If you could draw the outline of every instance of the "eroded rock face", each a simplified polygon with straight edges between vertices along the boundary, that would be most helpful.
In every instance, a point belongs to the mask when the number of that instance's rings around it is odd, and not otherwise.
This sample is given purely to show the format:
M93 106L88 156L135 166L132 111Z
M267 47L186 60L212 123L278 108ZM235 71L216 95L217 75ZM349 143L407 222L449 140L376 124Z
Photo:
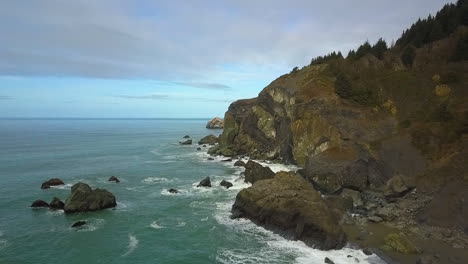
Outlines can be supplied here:
M114 195L108 191L104 189L99 189L99 188L92 190L90 186L84 183L80 182L72 186L70 196L66 200L64 209L66 214L67 213L82 212L102 210L102 209L111 208L116 206L116 199Z
M260 180L269 179L273 178L275 174L274 173L271 169L267 167L263 167L263 166L253 161L249 160L245 166L245 182L252 183L252 184Z
M216 136L212 135L209 135L201 139L198 143L200 145L206 144L210 145L214 145L214 144L218 143L218 138Z
M51 179L45 182L41 185L41 189L47 189L51 187L51 186L55 186L64 185L64 182L61 180L57 178L52 178L54 179Z
M266 228L274 230L278 230L296 239L303 241L308 245L325 250L341 248L346 244L346 236L336 218L318 192L314 190L309 182L292 172L278 172L274 178L258 181L250 187L240 191L232 208L232 218L245 217Z
M217 117L215 117L207 122L206 128L213 129L222 129L224 126L224 122L221 118Z

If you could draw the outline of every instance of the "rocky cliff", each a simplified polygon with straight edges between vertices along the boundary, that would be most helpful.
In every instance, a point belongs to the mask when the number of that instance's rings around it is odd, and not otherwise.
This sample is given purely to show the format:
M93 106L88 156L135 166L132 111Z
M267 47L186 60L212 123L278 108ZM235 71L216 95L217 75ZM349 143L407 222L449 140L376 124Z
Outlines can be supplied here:
M320 64L307 66L280 77L262 90L257 98L236 101L231 104L224 118L224 130L219 139L218 154L247 155L251 158L273 160L296 164L304 168L301 173L321 194L338 195L345 190L357 191L361 195L370 191L383 195L391 179L397 176L402 179L416 197L425 197L421 203L408 215L406 221L440 227L446 227L468 233L468 154L468 60L452 60L458 43L468 37L468 27L461 26L447 37L415 48L414 60L410 66L404 62L404 47L398 46L388 50L380 59L370 53L356 60L339 58Z

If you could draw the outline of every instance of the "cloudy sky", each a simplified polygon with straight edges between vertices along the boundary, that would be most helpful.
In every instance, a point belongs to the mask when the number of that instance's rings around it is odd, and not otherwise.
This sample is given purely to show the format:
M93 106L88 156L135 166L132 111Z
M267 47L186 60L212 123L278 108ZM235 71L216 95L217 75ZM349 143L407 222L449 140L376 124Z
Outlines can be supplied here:
M344 54L367 39L372 42L383 36L389 43L418 18L434 13L449 1L439 0L319 0L234 0L230 1L126 0L0 0L0 117L201 117L222 116L231 102L238 99L255 97L266 85L295 66L307 65L312 57L340 49Z

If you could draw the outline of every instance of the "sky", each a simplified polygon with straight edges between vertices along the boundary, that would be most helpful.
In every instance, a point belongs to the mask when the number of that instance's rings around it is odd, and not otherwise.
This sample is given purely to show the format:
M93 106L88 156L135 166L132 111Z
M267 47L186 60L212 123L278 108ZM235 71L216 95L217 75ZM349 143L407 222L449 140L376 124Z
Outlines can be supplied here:
M368 40L372 43L382 36L389 43L399 37L402 31L418 19L434 13L449 1L439 0L319 0L225 0L196 0L190 1L162 0L0 0L0 113L1 117L179 118L204 118L223 116L231 102L240 99L256 97L259 92L273 80L297 66L301 67L310 63L311 58L339 50L344 54Z

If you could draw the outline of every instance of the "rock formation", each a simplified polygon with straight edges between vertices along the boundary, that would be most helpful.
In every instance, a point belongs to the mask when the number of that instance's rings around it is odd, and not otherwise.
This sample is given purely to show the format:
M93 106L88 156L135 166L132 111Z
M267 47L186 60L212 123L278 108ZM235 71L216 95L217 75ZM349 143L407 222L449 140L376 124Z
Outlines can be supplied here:
M271 169L267 167L263 167L263 166L253 161L249 160L245 166L245 182L252 183L252 184L260 180L269 179L273 178L275 174L274 173Z
M224 122L221 118L217 117L215 117L207 122L206 128L213 129L222 129L224 126Z
M64 182L61 180L57 178L52 178L54 179L51 179L43 183L42 182L41 189L47 189L51 187L51 186L55 186L64 185Z
M212 187L211 184L211 182L210 177L207 177L205 178L201 181L200 182L197 186L198 187Z
M200 145L208 144L209 145L213 145L217 143L218 143L218 138L216 136L212 135L208 135L201 139L198 143Z
M184 145L191 145L192 144L192 140L190 139L188 140L187 140L179 142L179 144Z
M49 207L49 204L46 202L42 200L35 200L31 205L30 207L36 208L41 207Z
M65 213L83 212L100 210L102 209L111 208L116 206L116 199L114 195L108 191L104 189L99 189L99 188L92 190L88 184L80 182L72 186L71 193L65 202L65 208L64 206Z
M228 181L223 180L220 182L220 186L222 186L226 188L227 189L228 189L234 185L232 183Z
M292 238L304 241L308 245L321 249L327 250L332 249L338 249L344 246L346 242L346 236L338 221L318 192L314 190L311 184L304 179L292 172L278 172L273 179L259 180L250 187L240 191L232 208L232 215L234 218L245 217L266 228L285 233Z
M49 208L55 210L63 210L65 205L59 198L55 197L54 197L52 201L49 204Z
M118 177L112 176L108 179L109 182L113 182L118 183L121 181L117 178Z

